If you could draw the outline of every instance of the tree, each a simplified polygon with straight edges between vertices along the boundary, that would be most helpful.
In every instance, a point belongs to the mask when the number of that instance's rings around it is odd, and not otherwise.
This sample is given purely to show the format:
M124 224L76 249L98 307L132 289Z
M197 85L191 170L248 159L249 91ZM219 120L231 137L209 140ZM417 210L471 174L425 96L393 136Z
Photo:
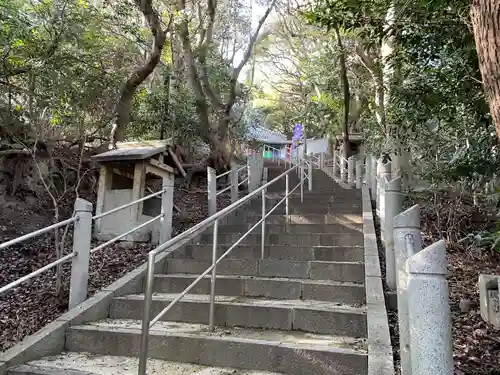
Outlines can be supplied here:
M493 120L496 125L496 133L500 140L500 1L496 0L473 0L470 12L474 33L484 88L487 95Z
M167 34L174 17L169 17L167 28L163 30L162 21L159 15L152 5L152 0L134 0L135 4L140 10L144 16L149 26L153 38L152 49L148 59L144 65L136 69L126 81L121 90L120 97L116 105L115 114L116 119L111 131L110 139L112 147L116 147L116 142L124 139L124 132L125 128L130 121L130 112L134 95L139 85L144 82L147 78L154 70L160 61Z
M263 15L260 19L256 28L251 34L243 53L241 61L235 65L234 58L238 50L236 40L232 48L232 59L230 63L226 92L222 93L219 87L210 81L207 62L210 52L217 48L217 44L213 37L218 14L218 0L207 0L206 8L207 20L200 19L199 30L199 39L197 44L193 46L192 37L189 26L188 11L185 0L178 0L177 10L183 14L183 18L179 21L178 33L182 46L185 62L188 72L189 82L196 98L196 108L202 127L202 137L211 145L212 149L221 150L229 127L234 118L232 111L240 93L238 79L243 68L251 57L254 46L258 41L262 27L274 7L276 0L272 0ZM202 4L196 4L198 13L202 13ZM214 114L212 117L209 105L213 106Z

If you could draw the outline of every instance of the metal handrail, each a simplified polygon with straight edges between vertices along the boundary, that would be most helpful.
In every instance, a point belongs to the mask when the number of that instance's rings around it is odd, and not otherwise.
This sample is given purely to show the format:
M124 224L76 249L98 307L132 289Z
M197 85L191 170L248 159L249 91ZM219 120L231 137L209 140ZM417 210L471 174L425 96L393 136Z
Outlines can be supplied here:
M216 175L216 179L227 175L231 173L231 170L227 171L219 175Z
M246 177L246 178L242 180L242 181L238 183L238 187L242 185L244 183L248 181L248 177Z
M53 230L58 229L64 226L78 221L78 216L73 216L73 217L51 225L33 232L27 234L16 238L6 242L0 244L0 250L4 249L11 246L27 240L41 235Z
M297 165L290 168L280 175L247 195L177 236L149 252L148 256L147 271L142 325L138 375L146 375L148 352L149 329L174 305L182 298L204 277L212 271L212 280L210 302L210 313L209 326L212 330L214 326L215 285L216 273L216 266L225 257L254 229L260 224L262 224L262 258L264 254L265 228L265 219L284 201L286 201L286 214L288 217L288 198L291 193L289 190L289 173L303 167L302 165ZM168 250L170 253L205 230L214 225L213 232L213 248L212 265L193 282L185 290L154 318L150 321L153 289L153 283L156 255ZM224 253L221 257L217 258L217 237L219 220L225 217L260 194L262 197L262 218L253 226ZM269 212L265 214L265 195L266 189L284 177L286 181L285 197ZM292 191L301 186L301 202L303 199L303 184L305 179L301 178L300 182Z
M109 245L112 244L122 238L154 222L159 219L163 218L165 215L162 213L143 223L133 228L128 231L123 233L104 243L90 250L90 254L92 254L99 250L100 250Z
M216 196L218 196L223 193L231 189L232 185L229 185L227 186L223 189L217 192L216 191Z
M93 220L99 219L106 216L116 212L124 209L133 205L149 199L157 196L163 194L166 190L167 189L163 189L161 190L144 197L128 203L110 210L93 216L92 219Z
M75 252L69 254L53 262L52 262L45 266L8 284L0 288L0 294L1 294L16 286L25 282L39 275L40 274L53 268L60 264L64 263L70 260L77 255Z

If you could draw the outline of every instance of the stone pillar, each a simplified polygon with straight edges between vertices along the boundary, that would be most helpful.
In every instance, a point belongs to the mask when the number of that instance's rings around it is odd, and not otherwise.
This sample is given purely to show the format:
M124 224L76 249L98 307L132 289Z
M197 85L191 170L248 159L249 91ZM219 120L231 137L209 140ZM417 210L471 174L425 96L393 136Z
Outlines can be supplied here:
M351 188L354 184L354 168L355 160L354 156L350 156L348 160L348 184Z
M74 223L73 250L77 255L72 260L69 300L69 309L74 308L87 299L90 251L92 228L92 203L77 197L74 207L75 215L80 219Z
M322 170L324 169L324 163L325 155L324 153L320 153L319 156L319 169Z
M264 184L268 182L268 169L269 168L265 167L263 169L263 174L262 183Z
M362 164L361 160L356 160L356 189L361 189L362 181Z
M238 185L239 181L238 174L238 169L236 165L232 165L231 170L230 176L231 188L231 201L232 203L236 202L239 198L239 189Z
M397 177L386 184L384 198L385 196L385 220L383 230L385 234L385 251L386 273L386 282L389 289L396 290L396 265L394 243L394 230L393 221L395 216L401 213L403 200L401 190L401 178Z
M334 150L333 155L333 161L332 172L334 177L337 176L338 166L339 160L338 155L338 151L336 150Z
M342 153L340 153L339 160L340 175L340 179L342 182L346 182L347 178L347 172L345 162L345 160Z
M385 212L385 186L391 179L391 163L390 162L380 165L378 191L378 216L379 214L381 228L384 228L384 223L386 215ZM384 231L381 231L381 238L385 245L385 235Z
M312 164L312 158L309 158L308 169L308 190L311 191L312 191L312 175L313 171Z
M217 198L216 193L216 186L217 188L216 179L216 170L210 167L207 167L208 192L208 215L211 216L215 214L217 210L216 201Z
M397 306L398 304L398 318L400 341L401 371L401 375L411 375L409 325L408 299L407 296L407 284L406 261L408 257L419 252L422 248L422 241L420 229L420 205L416 205L394 217L393 221L396 264ZM410 235L413 243L412 248L413 254L408 254L407 239Z
M164 191L161 196L162 202L161 212L164 216L162 218L160 222L159 239L160 244L164 243L171 239L172 229L173 200L174 194L174 176L170 174L162 178L162 187Z
M376 157L372 155L371 158L371 180L370 184L371 188L371 199L374 203L376 201L377 193L377 162Z
M406 260L406 269L408 276L407 294L410 328L411 368L411 375L454 375L452 332L452 322L448 296L447 269L445 241L441 240L433 244Z
M371 155L366 155L365 164L365 184L369 187L367 188L371 189L371 178L372 172L371 159Z

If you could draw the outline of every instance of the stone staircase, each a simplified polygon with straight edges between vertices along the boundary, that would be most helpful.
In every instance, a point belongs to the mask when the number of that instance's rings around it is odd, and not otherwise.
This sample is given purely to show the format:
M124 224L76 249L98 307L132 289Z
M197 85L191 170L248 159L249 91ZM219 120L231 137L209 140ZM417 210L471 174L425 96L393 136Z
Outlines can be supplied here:
M266 374L357 375L368 374L366 298L361 191L342 189L320 170L313 170L313 192L304 189L304 203L300 203L300 188L290 198L290 224L284 218L284 204L267 220L264 259L261 259L260 226L217 267L215 319L216 332L208 331L210 278L204 279L150 330L148 374L196 374L200 375L245 374L262 375ZM113 298L110 305L108 318L67 327L63 354L53 357L48 357L12 368L7 373L13 375L42 375L137 374L137 358L140 341L140 327L143 309L143 294L132 294ZM199 240L176 251L155 276L152 313L157 314L211 264L212 234L203 234ZM220 255L260 217L261 203L257 198L244 209L247 224L232 224L219 227L218 250ZM282 197L285 187L284 179L271 187L267 193L268 208ZM269 170L269 180L279 175L284 169L272 166ZM297 185L298 177L290 175L290 189Z

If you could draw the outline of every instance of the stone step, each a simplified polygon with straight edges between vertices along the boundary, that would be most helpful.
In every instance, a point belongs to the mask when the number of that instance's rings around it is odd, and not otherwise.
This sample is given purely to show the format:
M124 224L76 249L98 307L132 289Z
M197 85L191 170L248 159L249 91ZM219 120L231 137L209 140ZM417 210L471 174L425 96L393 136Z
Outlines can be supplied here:
M269 233L264 236L265 245L271 246L276 245L292 245L301 247L320 246L363 246L364 238L362 233L351 234L337 233L303 233L299 234L291 233ZM227 244L231 245L241 238L244 233L221 233L217 235L217 240L219 244ZM250 233L239 243L250 245L261 245L262 236L259 232L260 228L256 229L257 233ZM209 244L213 244L213 235L206 233L201 236L201 243Z
M359 284L307 279L274 278L243 276L236 276L218 275L216 281L216 295L251 297L260 297L278 299L296 299L325 301L348 305L360 306L365 304L366 298L364 286ZM156 274L152 290L156 293L181 293L199 276L193 274ZM210 276L206 276L189 292L193 294L210 294Z
M320 280L327 280L343 282L364 283L365 275L364 263L358 262L335 262L313 261L294 261L265 259L255 260L231 259L224 259L217 266L217 273L223 275L290 278ZM211 266L211 261L184 259L169 259L166 263L166 274L195 274L199 275L207 270Z
M302 204L299 199L298 201L290 200L289 203L289 209L302 209L306 208L309 210L317 210L321 211L327 208L334 211L339 210L345 210L350 209L356 212L361 212L361 204L358 202L349 202L343 201L333 202L325 201L325 199L318 199L314 201L304 198L304 202ZM260 213L262 205L260 200L257 202L251 202L248 206ZM277 200L266 200L266 211L275 206L280 202ZM277 207L285 208L285 202L283 202Z
M149 356L156 359L177 361L202 365L277 372L293 375L302 374L329 375L333 374L352 375L367 375L366 340L349 338L339 336L315 335L302 332L232 328L217 329L212 334L206 325L165 322L159 322L150 330L149 343ZM66 338L66 350L77 352L89 352L103 355L138 356L141 321L108 319L81 326L69 327Z
M331 216L347 214L357 214L361 215L362 211L361 208L347 205L345 206L331 206L327 203L320 206L312 206L305 203L295 206L289 206L289 215L329 215ZM285 215L286 213L286 209L284 203L275 209L272 214ZM252 204L248 206L251 212L256 214L261 215L261 207L256 204ZM273 206L268 204L266 207L266 213L268 213Z
M282 214L275 214L273 213L266 218L266 224L284 224L288 222L292 224L342 224L347 226L354 224L362 225L363 221L362 215L360 214L347 213L331 215L323 214L291 214L287 216ZM246 214L246 219L254 223L261 219L261 214L250 212Z
M264 259L269 259L299 261L325 261L348 262L364 262L364 247L331 246L287 245L273 245L264 247ZM210 243L212 239L207 239L207 244L193 245L188 245L184 248L176 251L172 255L174 259L184 259L211 260L213 247ZM227 255L227 259L261 259L260 235L258 245L238 245ZM227 240L224 245L222 244L217 246L217 256L219 257L223 255L231 245ZM224 235L219 235L219 243L224 241Z
M341 224L289 224L285 223L281 224L268 224L266 221L266 233L293 233L297 234L308 233L345 233L354 234L358 233L363 234L363 229L362 224L351 224L348 226ZM219 233L244 233L253 226L250 222L249 224L233 225L227 225L219 226Z
M216 295L215 300L215 320L214 324L220 327L237 327L267 329L274 329L324 334L333 334L355 338L366 337L367 333L365 309L321 301L305 300L277 300L235 296L226 296ZM210 295L188 294L160 319L163 321L208 324ZM140 294L114 298L110 308L110 318L117 319L141 319L143 315L144 295ZM151 313L155 316L179 295L177 294L154 294Z
M103 355L80 352L64 352L58 355L47 357L37 360L9 369L8 374L11 375L137 375L138 367L138 358L134 357ZM195 364L168 361L150 358L148 361L148 367L147 371L148 375L226 375L230 374L247 375L280 375L279 373L254 370L243 371L233 368L212 367Z

